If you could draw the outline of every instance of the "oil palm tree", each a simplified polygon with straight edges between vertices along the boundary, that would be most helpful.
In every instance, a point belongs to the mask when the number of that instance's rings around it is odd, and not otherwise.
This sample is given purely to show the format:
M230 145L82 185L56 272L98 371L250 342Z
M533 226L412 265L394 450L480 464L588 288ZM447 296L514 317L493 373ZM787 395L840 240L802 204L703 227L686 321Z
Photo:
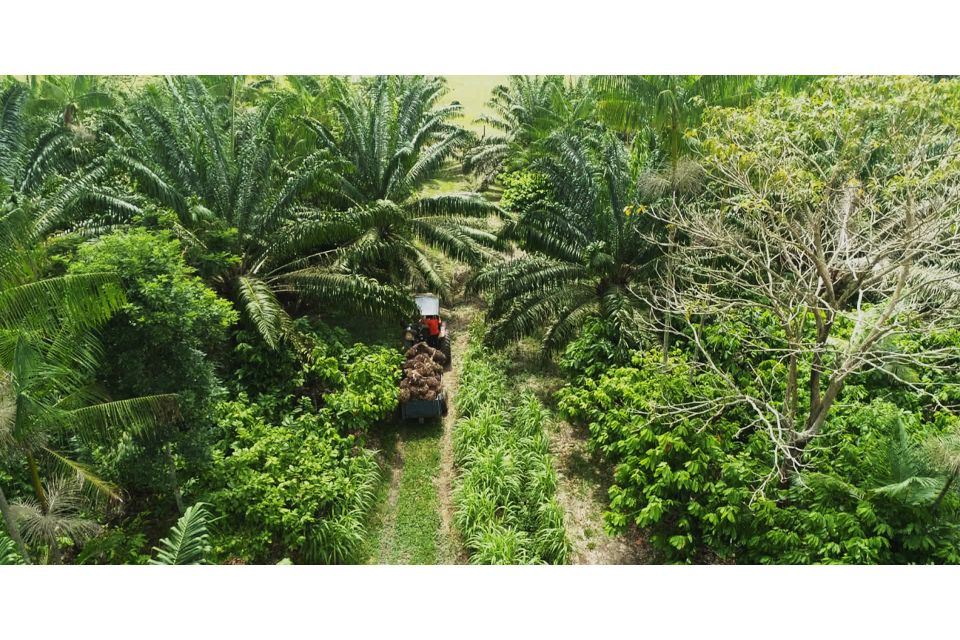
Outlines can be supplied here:
M548 133L562 120L563 107L567 106L563 78L558 76L511 76L507 84L495 87L486 106L489 111L476 120L484 129L482 137L464 154L463 167L465 172L475 174L479 179L479 189L484 189L506 168L509 162L523 155L533 142ZM584 109L578 101L573 109Z
M544 155L533 166L548 177L553 190L552 199L530 207L504 226L502 238L516 241L524 253L518 257L498 262L481 271L471 284L475 289L491 291L493 295L487 338L496 343L542 332L544 351L553 352L569 341L588 318L600 317L622 350L637 343L638 315L644 310L642 288L655 271L659 249L644 239L653 222L642 216L642 208L636 206L636 186L630 174L628 154L622 143L610 133L588 136L565 130L553 134L543 145Z
M329 129L335 121L335 113L331 105L335 95L331 88L337 84L337 80L318 76L285 76L283 89L291 98L287 107L288 116L285 120L278 136L278 154L292 165L317 150L316 124L321 123Z
M339 210L340 214L322 219L305 232L338 246L336 265L376 277L379 281L426 287L446 293L447 285L430 253L431 248L453 259L478 265L490 255L489 248L497 246L497 237L486 228L487 216L499 214L499 208L473 192L424 193L424 186L437 177L445 162L464 146L469 134L451 121L462 110L458 104L438 105L445 90L443 80L419 77L378 77L359 83L333 81L335 120L333 129L318 121L311 121L320 148L348 167L333 191L322 194L324 202Z
M410 308L408 296L352 271L343 262L333 264L330 239L316 235L317 225L329 221L329 213L303 205L303 194L316 192L339 193L341 168L324 149L315 152L290 169L280 166L275 144L276 131L284 109L282 95L265 95L258 105L224 110L201 79L178 77L148 87L142 97L134 103L123 127L126 137L114 160L135 180L135 188L178 214L178 229L185 241L201 247L206 240L215 239L219 249L233 255L212 277L215 286L238 307L268 345L275 347L284 336L296 340L290 319L279 298L286 296L295 299L306 298L367 313L383 313Z
M90 218L91 211L99 218L133 214L137 210L132 204L109 189L104 184L111 171L103 155L108 141L89 128L78 129L75 123L65 123L62 114L38 116L39 124L30 125L28 112L32 103L29 87L21 82L13 82L0 92L0 212L17 209L29 212L32 219L30 229L22 228L18 232L39 236Z

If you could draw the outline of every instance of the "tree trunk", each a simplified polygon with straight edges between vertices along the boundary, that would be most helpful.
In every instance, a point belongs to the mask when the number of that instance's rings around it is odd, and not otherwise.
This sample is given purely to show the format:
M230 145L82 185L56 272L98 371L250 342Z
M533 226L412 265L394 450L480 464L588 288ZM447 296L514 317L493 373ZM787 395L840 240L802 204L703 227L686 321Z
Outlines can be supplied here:
M662 339L662 363L663 367L667 366L669 358L670 341L670 332L672 324L672 316L670 312L665 311L663 321L664 325ZM673 267L670 261L669 248L675 240L675 232L671 230L668 237L669 239L667 251L665 254L667 261L668 287L674 287L675 281ZM676 191L674 189L673 196L675 202L676 197ZM677 170L675 161L673 171Z
M28 465L31 473L31 478L36 497L44 514L48 513L49 505L40 477L36 460L33 455L28 453L27 456Z
M936 511L956 479L960 471L954 471L948 479L943 488L932 505L931 510Z
M184 514L184 506L176 472L175 460L172 454L171 444L167 443L164 449L169 465L169 475L174 495L177 508L180 514Z
M30 558L20 535L19 529L15 519L11 511L1 486L0 489L0 512L5 520L8 532L10 536L17 545L19 551L26 563L30 564Z
M672 321L672 315L667 311L664 315L664 326L662 338L662 363L665 368L668 363L670 343L670 335L669 328Z
M56 536L49 542L49 555L48 564L62 565L62 556Z

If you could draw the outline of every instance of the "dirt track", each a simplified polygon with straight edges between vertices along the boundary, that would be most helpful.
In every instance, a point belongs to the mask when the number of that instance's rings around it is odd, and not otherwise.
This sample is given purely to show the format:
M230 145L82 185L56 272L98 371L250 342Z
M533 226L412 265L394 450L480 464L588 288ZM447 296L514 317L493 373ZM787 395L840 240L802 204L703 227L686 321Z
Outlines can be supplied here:
M443 431L441 439L441 462L437 485L440 504L441 530L441 554L458 563L465 563L467 559L459 534L454 525L454 510L452 496L453 484L455 476L453 450L453 430L457 417L456 409L454 400L458 389L463 356L469 343L468 326L477 310L473 305L464 304L454 308L448 318L448 330L452 338L452 364L450 370L444 374L444 388L447 394L449 411L443 420Z

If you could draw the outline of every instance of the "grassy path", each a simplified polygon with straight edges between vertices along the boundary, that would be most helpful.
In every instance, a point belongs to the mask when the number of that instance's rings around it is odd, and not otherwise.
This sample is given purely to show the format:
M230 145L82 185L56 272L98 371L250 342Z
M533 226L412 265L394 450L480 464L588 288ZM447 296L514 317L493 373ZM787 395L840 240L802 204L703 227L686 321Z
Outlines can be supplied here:
M461 355L467 347L468 336L466 328L475 309L467 304L452 309L448 318L448 326L452 336L453 365L450 371L444 374L444 387L448 394L450 411L444 419L424 422L393 420L384 423L373 436L380 451L383 479L376 507L369 523L369 564L453 564L465 562L466 556L453 523L452 486L454 475L452 445L452 429L456 418L453 403L459 380Z
M395 420L384 424L378 433L383 479L377 506L369 524L370 538L368 545L370 551L369 562L373 564L444 564L452 561L441 533L440 503L436 486L440 473L441 444L443 430L441 422L437 420L420 423Z
M378 438L384 475L377 506L371 519L370 562L376 564L450 564L468 561L454 523L452 493L455 471L453 461L452 434L457 415L453 400L457 391L462 361L469 339L467 329L478 308L464 301L446 308L452 339L453 366L443 377L450 408L445 419L423 424L392 421L382 426ZM649 553L636 534L615 539L605 535L602 516L606 506L609 477L587 451L588 436L555 416L547 435L558 476L557 498L564 510L567 531L574 548L569 562L576 564L632 564L644 562ZM509 350L510 375L519 388L533 390L552 414L553 392L563 383L557 372L539 360L540 346L528 339ZM449 76L450 97L464 104L464 125L476 131L482 128L473 121L486 110L484 105L494 85L506 81L507 77ZM434 181L424 187L427 194L471 189L471 185L457 163L449 161ZM462 283L454 282L452 288L462 290Z
M535 340L526 339L509 348L507 355L511 363L510 374L518 388L534 392L551 414L551 425L548 429L549 447L558 474L557 497L565 513L565 524L573 549L569 559L569 564L641 564L648 561L650 553L643 540L634 533L619 537L610 537L604 532L603 515L608 503L607 494L610 483L610 475L588 450L589 436L555 415L553 395L564 383L554 365L542 362L540 346Z

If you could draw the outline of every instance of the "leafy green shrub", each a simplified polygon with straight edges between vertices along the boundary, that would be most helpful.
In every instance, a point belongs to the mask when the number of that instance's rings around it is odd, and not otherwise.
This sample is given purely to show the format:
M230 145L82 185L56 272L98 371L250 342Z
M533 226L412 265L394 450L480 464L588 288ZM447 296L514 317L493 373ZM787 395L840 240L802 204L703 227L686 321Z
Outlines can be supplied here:
M567 345L559 360L560 367L567 376L572 379L577 379L581 377L595 377L610 368L611 363L617 361L618 351L607 325L598 318L590 322L585 323L578 336Z
M235 392L245 391L252 396L263 394L283 395L292 388L306 384L305 376L310 372L305 368L304 352L293 347L286 341L275 347L268 345L257 330L242 326L234 335L234 347L230 355L230 368L233 373L231 381ZM293 328L305 341L303 348L307 354L316 346L323 345L327 354L337 356L344 350L348 339L348 333L340 328L332 328L321 322L307 318L299 318L293 321Z
M398 403L398 388L401 372L402 354L396 349L379 348L358 344L343 351L341 356L342 372L335 379L335 392L324 397L324 404L330 411L341 431L352 433L363 433L375 422L384 418L396 410ZM314 352L315 361L318 355Z
M563 521L563 513L555 498L557 479L548 450L544 429L547 413L534 395L524 394L518 398L509 393L505 374L483 350L473 349L465 355L460 388L456 400L459 418L454 431L454 460L460 471L454 491L455 520L465 539L473 563L492 564L565 563L570 548Z
M876 399L867 404L855 405L838 413L810 456L810 470L795 484L773 496L778 500L764 500L755 505L758 535L750 541L751 558L759 562L824 563L959 563L960 555L960 497L945 490L942 472L926 453L924 445L940 427L924 422L888 401ZM942 490L946 491L940 504L935 503Z
M596 379L584 378L558 392L559 410L570 419L589 426L592 443L616 465L606 524L615 533L634 523L646 531L653 546L669 561L692 562L723 558L762 563L903 563L960 561L959 501L954 491L934 509L933 499L944 487L943 474L932 468L921 453L921 442L943 429L880 399L862 405L855 386L843 398L849 402L826 427L823 435L807 453L807 472L786 486L769 476L771 455L766 435L740 428L749 422L736 406L718 412L676 412L671 409L723 397L725 387L715 375L699 372L677 351L663 367L659 351L634 354L633 366L613 368Z
M315 347L282 387L279 381L272 383L273 393L261 394L251 403L242 391L234 401L220 403L216 418L223 437L215 451L208 500L226 519L214 543L216 555L258 562L275 561L288 555L298 563L349 563L363 561L365 523L381 475L372 451L362 449L360 440L371 425L397 410L401 355L397 350L356 344L346 349L338 340L324 341L315 335ZM253 347L247 355L258 353Z
M224 340L228 328L237 321L237 313L229 301L219 298L183 260L181 243L166 231L135 229L103 236L82 246L68 270L71 274L107 272L117 274L127 302L104 328L103 338L107 361L102 377L110 389L129 397L165 393L178 393L182 411L189 415L201 415L206 412L216 383L212 364L205 356Z
M139 565L146 564L150 559L147 549L146 536L143 532L144 524L141 517L137 517L123 526L106 528L97 535L86 542L76 559L76 564Z
M317 409L328 406L345 432L361 432L396 409L402 354L396 349L357 344L346 346L348 334L341 329L332 329L321 322L298 319L295 323L296 329L307 340L306 353L299 353L285 346L277 349L269 348L255 332L239 331L233 357L235 367L234 380L236 390L254 397L260 394L271 395L282 398L290 394L309 397Z
M355 437L341 434L326 412L317 415L308 399L302 398L295 406L284 405L281 420L270 419L271 408L263 396L253 405L242 394L237 400L220 404L217 413L218 423L225 433L223 447L215 450L212 477L218 487L208 498L218 512L225 514L224 534L215 540L215 550L219 555L259 562L274 561L288 555L298 562L319 563L359 562L363 546L365 517L373 501L380 472L372 452L356 448Z
M24 564L24 559L20 554L14 541L2 532L0 532L0 565L20 565Z
M527 170L520 170L507 173L503 173L498 176L498 180L503 189L500 200L500 205L504 210L522 212L529 206L547 201L551 198L551 189L549 179L543 174Z
M611 533L621 533L631 522L648 531L652 545L671 560L693 560L706 546L724 555L732 553L751 497L743 476L751 470L742 468L731 454L731 442L738 430L738 424L723 416L712 419L710 413L698 419L672 419L663 409L721 393L718 381L707 375L693 373L681 355L673 355L666 368L661 368L661 353L653 351L635 354L632 367L614 368L597 380L585 378L579 386L569 386L559 391L559 409L567 418L588 425L593 443L616 466L606 521Z
M67 272L73 274L109 272L117 275L127 301L103 329L104 366L98 375L112 396L132 397L177 393L182 421L177 429L168 429L161 438L141 438L125 433L114 445L94 451L94 458L109 478L121 482L127 490L136 493L169 493L170 457L161 448L174 441L178 461L192 471L205 461L210 442L213 405L223 392L209 355L216 351L238 317L230 302L218 297L184 261L182 245L168 231L133 229L113 233L81 245Z

